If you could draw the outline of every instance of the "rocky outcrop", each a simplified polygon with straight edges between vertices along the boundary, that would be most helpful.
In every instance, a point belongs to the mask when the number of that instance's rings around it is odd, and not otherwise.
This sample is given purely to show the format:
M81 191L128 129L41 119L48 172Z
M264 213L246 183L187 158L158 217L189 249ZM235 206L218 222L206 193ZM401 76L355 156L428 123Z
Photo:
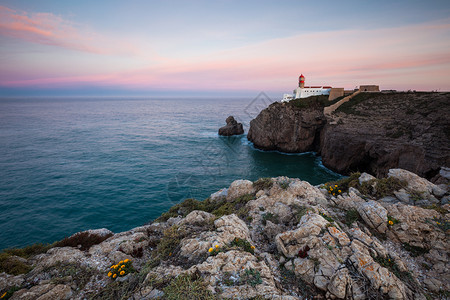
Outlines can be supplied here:
M411 172L393 168L389 173L390 179L376 179L368 174L316 187L298 179L279 177L257 181L237 180L228 188L203 201L188 200L178 205L174 213L151 224L113 235L107 230L89 231L96 234L104 233L108 238L94 245L86 246L81 237L90 238L85 234L74 235L81 245L72 247L53 247L44 253L16 259L33 267L28 273L19 275L0 273L0 296L17 299L184 299L188 296L193 299L247 299L251 298L280 299L393 299L437 299L449 294L450 286L449 239L450 205L442 202L449 196L448 185L437 186ZM403 180L401 187L386 190L386 181ZM413 204L434 196L438 203L430 206ZM367 184L387 194L377 198L368 188ZM1 268L6 267L4 255L0 257ZM329 188L338 188L339 192L333 196ZM404 195L417 200L405 203Z
M360 93L325 117L324 106L328 105L327 100L310 98L293 100L287 103L274 103L265 109L251 122L248 137L255 147L264 150L276 150L284 152L294 152L317 151L322 157L322 161L325 166L341 174L348 174L355 171L367 172L378 177L386 177L388 169L399 168L408 170L428 179L441 180L441 184L447 182L439 176L440 167L450 167L450 152L448 147L450 116L441 112L450 109L450 93L418 93Z
M329 120L322 133L320 151L324 165L340 173L348 174L353 171L365 171L379 177L386 176L388 170L392 168L402 168L413 172L423 177L430 179L437 174L442 166L448 167L450 163L450 154L448 146L450 117L442 112L449 109L450 99L450 93L361 93L337 109Z
M243 127L242 123L238 123L234 118L233 116L229 116L226 120L226 126L220 128L218 132L218 134L222 136L226 136L239 135L244 133Z
M320 139L320 131L326 123L326 119L323 113L323 107L319 105L311 105L310 107L302 108L297 107L294 102L284 103L275 102L261 112L255 119L250 122L250 128L247 136L249 141L253 143L255 147L264 150L276 150L284 152L300 152L313 151L318 149Z

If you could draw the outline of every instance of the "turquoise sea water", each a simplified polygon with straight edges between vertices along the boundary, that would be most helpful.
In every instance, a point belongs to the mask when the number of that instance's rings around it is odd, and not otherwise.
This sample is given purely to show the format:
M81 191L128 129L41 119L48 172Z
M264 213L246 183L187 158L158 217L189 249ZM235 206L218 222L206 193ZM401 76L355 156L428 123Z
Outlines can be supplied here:
M82 230L105 227L117 233L147 223L183 199L191 197L203 199L237 179L255 180L261 177L285 176L296 177L317 184L341 177L321 166L320 158L311 153L292 155L256 150L247 140L245 135L227 138L218 136L217 131L229 114L243 123L247 134L249 122L261 108L249 99L175 99L117 98L33 98L29 99L0 99L0 248L19 246L40 242L52 242Z

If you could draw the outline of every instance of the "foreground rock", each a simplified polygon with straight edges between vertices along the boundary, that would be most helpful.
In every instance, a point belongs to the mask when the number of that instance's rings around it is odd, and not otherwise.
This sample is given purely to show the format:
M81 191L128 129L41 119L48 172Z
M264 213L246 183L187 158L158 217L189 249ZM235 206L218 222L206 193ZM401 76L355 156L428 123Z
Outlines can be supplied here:
M220 134L218 135L226 136L239 135L244 133L243 127L242 123L238 123L234 118L233 116L229 116L226 120L226 126L220 128L218 133Z
M176 206L153 223L125 232L114 234L104 229L76 234L64 241L78 246L53 247L44 253L25 258L10 257L33 268L26 274L15 275L0 273L0 296L6 293L12 299L247 299L313 299L437 299L446 297L450 291L449 234L450 205L441 203L448 195L448 186L437 186L410 172L399 169L391 169L389 178L380 180L365 174L315 188L306 182L285 177L261 179L257 181L237 180L228 188L203 201L188 200ZM404 201L405 195L418 203L429 198L435 198L437 203L430 205L416 205Z

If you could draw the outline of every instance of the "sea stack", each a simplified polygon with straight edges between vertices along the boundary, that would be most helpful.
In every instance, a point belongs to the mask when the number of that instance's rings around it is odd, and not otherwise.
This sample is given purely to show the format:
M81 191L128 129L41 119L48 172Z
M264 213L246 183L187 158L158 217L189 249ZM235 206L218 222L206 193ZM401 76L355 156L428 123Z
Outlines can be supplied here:
M238 123L234 118L233 116L229 116L226 120L226 126L220 128L218 132L220 136L226 136L239 135L244 133L243 127L242 123Z

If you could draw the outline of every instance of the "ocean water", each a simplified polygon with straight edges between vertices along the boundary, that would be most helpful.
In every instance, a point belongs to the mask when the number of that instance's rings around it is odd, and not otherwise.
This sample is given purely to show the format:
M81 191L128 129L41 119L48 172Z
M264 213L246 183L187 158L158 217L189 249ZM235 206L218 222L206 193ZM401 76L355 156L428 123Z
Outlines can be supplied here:
M315 185L341 177L321 165L320 158L311 153L292 155L256 150L244 135L226 138L218 136L217 129L225 124L226 116L232 115L243 124L247 133L249 121L267 104L268 99L217 99L77 98L26 98L20 99L0 99L0 248L23 246L38 242L54 242L81 230L105 227L115 232L124 231L147 223L185 198L203 199L237 179L255 180L261 177L285 176L301 178Z

